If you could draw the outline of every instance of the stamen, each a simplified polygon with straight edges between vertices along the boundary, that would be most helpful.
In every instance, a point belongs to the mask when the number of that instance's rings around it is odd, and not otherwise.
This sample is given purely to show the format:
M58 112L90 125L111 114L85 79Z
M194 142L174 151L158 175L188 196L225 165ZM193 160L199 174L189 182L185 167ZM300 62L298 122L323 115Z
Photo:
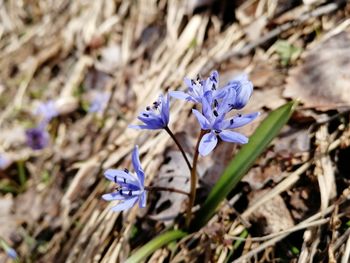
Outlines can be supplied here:
M218 113L215 109L213 112L213 114L216 116L214 117L218 117Z
M148 117L149 117L149 115L145 113L143 113L143 116Z
M242 113L241 115L239 112L238 117L242 117Z
M127 173L129 173L129 170L126 168L124 168L124 172Z
M126 183L126 179L124 178L123 182L124 180L124 183Z
M214 107L218 107L218 102L215 98L214 101Z
M120 192L120 195L123 195L123 190L118 191Z
M199 83L201 79L199 74L197 74L197 80Z
M117 183L117 176L114 176L114 182Z
M216 90L215 84L213 82L212 86L212 90Z
M192 78L191 81L191 85L195 85L195 82Z
M148 111L151 109L150 106L147 106L146 109Z
M153 101L153 108L156 109L160 106L160 102L155 101L154 103Z
M130 196L132 196L132 191L130 190L128 194Z
M218 134L222 131L220 130L215 130L215 133Z
M234 119L230 119L230 124L232 125L234 123Z

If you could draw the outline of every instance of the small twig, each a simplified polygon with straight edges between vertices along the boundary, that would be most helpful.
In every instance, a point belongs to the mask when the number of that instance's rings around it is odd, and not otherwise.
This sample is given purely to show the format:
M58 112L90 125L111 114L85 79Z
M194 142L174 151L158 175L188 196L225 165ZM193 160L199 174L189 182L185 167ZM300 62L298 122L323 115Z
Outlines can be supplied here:
M329 222L329 219L327 218L323 219L322 219L311 222L306 224L300 225L278 232L267 235L260 237L251 237L247 238L235 237L230 237L230 239L244 241L248 239L252 241L259 242L268 240L285 234L289 234L300 230L303 229L315 226L322 225Z
M341 261L341 263L348 263L350 258L350 236L348 236L348 239L346 243L346 247L342 258Z
M148 191L164 191L173 192L186 195L189 196L190 196L190 194L184 191L174 188L167 187L155 186L146 186L144 189Z
M289 232L280 235L265 242L257 247L246 254L232 262L234 263L238 263L248 259L252 257L266 248L275 244L286 237L291 233ZM328 214L333 211L334 207L334 205L330 205L323 213L320 212L312 216L300 223L294 228L299 227L301 227L311 223L316 220L325 215Z

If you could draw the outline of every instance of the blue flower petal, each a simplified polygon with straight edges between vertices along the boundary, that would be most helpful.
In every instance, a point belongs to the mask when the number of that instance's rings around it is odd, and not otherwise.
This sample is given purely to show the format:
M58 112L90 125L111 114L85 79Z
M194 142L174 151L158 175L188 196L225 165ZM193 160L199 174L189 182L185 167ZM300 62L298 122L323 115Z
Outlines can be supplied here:
M184 82L189 89L192 90L193 89L192 80L189 78L185 77L184 80Z
M206 156L207 155L216 147L217 143L217 137L215 133L214 132L210 132L212 133L205 134L201 140L200 143L199 148L199 152L202 156Z
M111 210L115 212L121 211L129 209L134 206L136 202L138 199L137 195L136 197L130 198L131 199L126 199L126 200L113 207Z
M9 247L7 249L6 247L6 252L9 257L16 260L18 258L18 254L17 253L13 248Z
M125 171L113 169L108 169L104 172L104 176L109 180L113 182L120 183L124 183L124 178L126 181L126 183L130 183L136 186L140 187L140 184L136 178L130 174L126 173Z
M140 197L139 202L139 207L142 208L146 207L147 193L145 192L143 192Z
M213 113L211 104L212 104L211 100L212 100L210 93L206 93L206 96L203 98L202 103L202 110L203 114L207 119L209 122L210 123L213 118Z
M149 127L149 129L160 129L164 128L163 122L162 122L161 118L150 118L142 116L138 116L138 119L145 123L145 125Z
M141 165L139 158L138 146L136 145L133 151L132 156L132 163L135 171L137 175L139 180L142 187L144 186L144 173L142 168Z
M169 93L171 97L175 98L176 99L181 99L188 100L189 96L188 94L182 91L170 91Z
M224 125L225 129L239 128L251 122L259 116L261 114L258 112L254 112L256 113L253 113L237 116L229 120L225 120L225 124Z
M236 101L237 92L233 89L228 89L227 88L226 93L221 102L222 103L219 103L218 111L219 115L223 115L230 111L232 109L232 105L234 105Z
M212 72L211 72L210 76L207 79L205 83L205 91L212 90L214 91L215 90L218 88L219 76L218 72L216 70Z
M222 99L226 96L227 90L224 88L222 88L213 92L213 98L216 99Z
M102 195L102 198L106 201L121 200L123 200L127 197L119 194L121 193L117 192L112 192L114 193L109 193Z
M235 90L237 94L236 100L234 104L234 109L242 109L247 103L253 91L253 85L251 81L249 81L247 74L242 74L235 78L233 81L229 82L228 86Z
M163 123L163 127L165 127L167 126L169 122L170 108L170 100L169 95L166 95L164 98L161 94L160 99L161 97L161 116Z
M192 109L192 112L196 117L200 125L203 130L206 130L210 128L210 125L207 119L198 111L194 109Z
M243 144L247 143L248 142L248 138L245 136L239 133L227 130L225 130L221 132L220 131L219 136L223 141L236 143Z

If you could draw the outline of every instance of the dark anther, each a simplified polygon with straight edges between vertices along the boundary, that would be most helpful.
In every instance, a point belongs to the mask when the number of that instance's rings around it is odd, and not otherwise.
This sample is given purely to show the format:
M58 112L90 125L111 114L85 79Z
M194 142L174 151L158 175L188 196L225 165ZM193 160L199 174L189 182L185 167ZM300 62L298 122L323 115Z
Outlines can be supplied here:
M145 113L143 113L143 116L148 117L149 117L149 115Z
M218 113L215 109L213 112L213 114L216 116L214 117L218 117Z
M156 101L154 102L153 103L153 108L156 109L160 106L160 103Z
M216 90L215 84L213 82L212 86L212 90Z
M124 180L124 183L126 183L126 179L124 178L123 182Z
M191 81L191 85L195 85L195 82L192 78Z
M130 196L132 196L132 191L130 190L128 194Z
M198 83L200 80L200 76L201 75L197 74L197 79Z
M120 195L123 195L123 190L118 191L120 192Z
M114 182L117 183L117 176L114 176Z
M214 75L211 76L212 81L217 82L216 76Z
M215 133L218 134L222 131L219 130L215 130Z
M234 123L234 119L230 119L230 124L232 125Z
M218 102L215 98L214 101L214 107L218 107Z
M129 173L129 170L126 168L124 168L124 172L127 173Z
M238 117L242 117L242 114L238 114Z
M146 109L148 111L151 109L150 106L147 106Z

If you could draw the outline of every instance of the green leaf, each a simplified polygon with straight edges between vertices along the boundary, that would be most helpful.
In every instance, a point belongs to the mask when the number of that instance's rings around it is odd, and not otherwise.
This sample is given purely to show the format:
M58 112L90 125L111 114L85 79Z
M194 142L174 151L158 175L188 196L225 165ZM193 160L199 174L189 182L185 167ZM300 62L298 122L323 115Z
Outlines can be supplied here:
M211 191L205 202L197 214L192 222L191 231L195 231L205 225L214 214L217 207L235 187L262 152L267 148L270 143L277 135L281 129L287 122L292 114L297 103L293 101L282 106L270 113L268 117L261 123L249 140L249 143L243 146L239 152L227 167L224 172Z
M173 230L166 232L155 238L143 246L138 250L130 257L129 257L125 263L136 263L141 261L144 260L156 250L169 243L173 241L181 238L187 235L187 233L179 230Z
M274 45L276 50L276 52L280 57L281 62L282 66L286 66L290 64L290 62L292 62L296 60L300 55L302 53L302 49L295 46L291 44L287 41L282 40L278 40Z

